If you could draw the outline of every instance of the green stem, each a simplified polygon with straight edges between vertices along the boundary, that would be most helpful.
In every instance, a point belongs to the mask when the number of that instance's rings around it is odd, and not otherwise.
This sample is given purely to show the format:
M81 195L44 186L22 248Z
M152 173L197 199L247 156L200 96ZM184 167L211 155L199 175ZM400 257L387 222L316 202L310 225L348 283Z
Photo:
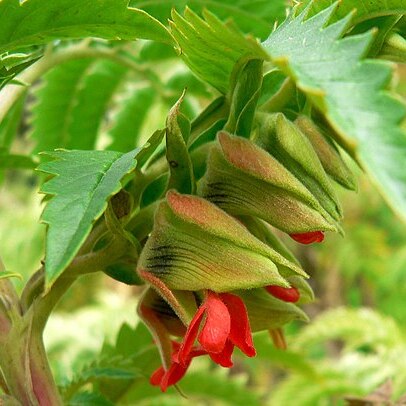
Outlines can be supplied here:
M96 272L103 269L116 261L128 252L128 243L118 238L113 238L110 243L101 250L76 257L71 264L52 286L49 291L42 295L44 287L44 268L40 269L33 277L22 295L21 313L10 313L11 328L7 335L2 338L0 348L0 358L1 368L9 393L17 399L24 405L58 406L63 404L51 371L43 343L42 334L51 312L64 294L80 275Z
M150 82L152 87L165 98L170 96L163 90L163 86L159 82L154 72L147 68L142 67L133 61L120 55L116 49L105 49L92 47L86 42L82 42L59 50L56 52L49 51L45 53L43 57L18 75L14 79L19 82L26 84L26 86L11 84L6 85L0 92L0 123L4 118L10 109L19 98L25 93L27 86L30 86L48 71L59 64L74 60L86 58L102 58L111 60L132 70Z

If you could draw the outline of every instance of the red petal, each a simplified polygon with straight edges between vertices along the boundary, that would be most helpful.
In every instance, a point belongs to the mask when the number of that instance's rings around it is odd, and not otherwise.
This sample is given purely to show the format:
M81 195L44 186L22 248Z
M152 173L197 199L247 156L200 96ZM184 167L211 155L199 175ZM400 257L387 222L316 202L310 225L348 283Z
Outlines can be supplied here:
M178 363L172 363L169 369L164 375L161 381L160 386L162 392L165 392L169 386L174 385L182 379L186 372L190 364L190 360L186 365L182 365Z
M222 352L218 353L209 353L210 358L216 363L222 366L223 367L229 368L233 366L233 361L232 363L231 356L232 355L234 348L234 344L230 341L232 340L227 340L227 341L224 348Z
M199 308L196 313L188 327L188 328L181 344L180 348L175 357L177 361L186 366L190 358L190 353L192 349L193 345L198 334L200 325L206 310L206 303L203 303Z
M310 244L316 242L322 242L324 239L324 233L321 231L317 231L313 232L304 233L296 234L290 234L290 237L294 239L296 241L303 244Z
M227 293L224 293L219 295L226 305L230 314L231 322L230 334L229 337L233 344L236 346L249 357L255 356L256 352L253 343L251 330L246 307L242 299L235 295Z
M150 378L150 384L154 386L159 386L165 373L165 371L163 367L162 366L153 372Z
M277 298L286 302L289 302L294 303L298 301L300 297L300 293L298 289L294 287L288 288L281 287L276 285L270 285L265 287L266 290L273 296Z
M208 352L219 353L224 349L227 340L230 333L230 315L227 307L216 293L208 291L208 296L205 302L206 306L206 319L198 339L203 348Z

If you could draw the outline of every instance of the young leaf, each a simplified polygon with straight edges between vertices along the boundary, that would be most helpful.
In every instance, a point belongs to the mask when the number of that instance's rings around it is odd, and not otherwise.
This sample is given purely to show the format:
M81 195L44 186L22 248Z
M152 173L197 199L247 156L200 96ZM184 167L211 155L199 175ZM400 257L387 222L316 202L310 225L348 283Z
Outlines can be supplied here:
M37 99L31 110L32 114L31 122L33 129L32 137L37 143L35 150L39 152L57 148L80 149L91 149L95 147L100 127L105 118L107 107L120 84L124 81L129 70L111 61L101 60L84 59L71 61L56 67L45 76L45 82L33 93Z
M169 113L167 120L166 137L166 157L170 170L170 175L167 187L169 189L173 188L182 193L194 193L195 189L195 181L193 171L193 165L187 149L186 143L190 134L190 123L187 117L180 112L180 107L185 95L184 92L172 108Z
M352 19L352 24L355 25L361 22L378 16L395 15L401 15L406 13L406 4L404 0L371 0L367 1L351 0L341 0L332 17L333 21L343 18L355 10L356 11ZM329 7L337 1L335 0L319 0L315 1L311 0L302 0L298 10L309 6L309 17L314 15Z
M164 23L170 18L171 9L175 7L181 13L186 4L193 10L200 14L206 8L221 19L232 19L239 28L244 32L253 34L257 37L264 38L269 34L275 21L283 20L285 16L286 1L282 0L257 0L253 3L245 0L213 0L209 2L198 0L177 0L169 2L150 2L135 0L130 1L131 6L141 8L149 13Z
M136 156L140 149L136 149L126 154L110 151L70 151L60 150L44 153L49 157L55 159L39 166L38 170L55 176L42 186L41 192L53 196L47 204L42 216L42 220L48 227L46 242L46 257L45 261L46 283L46 288L50 287L72 260L90 231L93 223L106 210L108 198L120 190L120 180L136 166Z
M186 9L184 18L175 11L172 12L171 32L177 41L185 62L196 75L216 88L222 93L226 93L228 88L231 74L237 61L244 57L246 61L252 59L267 59L267 56L259 44L252 38L246 38L242 33L222 22L215 16L207 11L203 12L204 20L198 16L189 9Z
M22 2L18 0L2 0L0 4L0 15L3 16L0 28L0 53L25 46L46 43L53 39L59 39L93 37L115 40L119 39L132 40L139 38L150 39L162 42L171 43L171 37L163 25L145 12L141 10L127 7L128 0L102 0L85 3L79 0L60 0L56 1L28 0Z
M297 18L290 16L263 44L270 54L272 61L294 80L297 85L324 114L327 120L337 133L340 142L355 155L377 185L388 202L400 215L406 218L406 174L402 165L406 160L406 138L400 127L400 123L405 114L405 109L401 102L392 97L387 88L392 69L390 64L379 61L362 60L372 38L372 32L339 40L348 25L351 15L325 28L325 26L336 6L332 6L304 22L306 12L301 13Z

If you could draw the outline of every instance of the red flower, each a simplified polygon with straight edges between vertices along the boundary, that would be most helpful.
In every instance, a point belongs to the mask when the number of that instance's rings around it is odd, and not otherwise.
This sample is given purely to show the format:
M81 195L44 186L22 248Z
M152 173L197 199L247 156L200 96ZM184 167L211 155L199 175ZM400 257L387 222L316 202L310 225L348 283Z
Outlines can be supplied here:
M276 285L270 285L265 287L266 290L273 296L277 298L286 302L289 302L294 303L298 301L300 297L300 293L298 289L294 287L288 288L281 287Z
M179 363L186 366L193 355L193 344L197 338L202 347L209 355L214 362L224 367L231 367L233 364L231 360L231 356L235 345L249 357L255 356L256 352L254 347L246 308L243 302L239 297L232 294L226 293L217 294L208 290L207 298L198 309L187 330L177 355ZM200 332L199 331L200 326L205 316L205 320Z
M313 231L315 232L311 232L296 234L290 234L290 237L294 239L296 241L303 244L310 244L316 242L322 242L324 239L324 233L321 231Z
M169 386L174 385L183 378L194 357L208 354L214 362L224 367L232 367L231 357L235 345L248 356L251 357L256 355L246 308L242 300L238 296L227 293L217 294L209 290L206 299L198 309L188 328L181 344L172 341L173 349L171 364L167 370L162 366L153 373L150 379L150 383L155 386L159 386L164 393ZM193 345L197 337L201 346ZM200 327L205 317L204 326Z

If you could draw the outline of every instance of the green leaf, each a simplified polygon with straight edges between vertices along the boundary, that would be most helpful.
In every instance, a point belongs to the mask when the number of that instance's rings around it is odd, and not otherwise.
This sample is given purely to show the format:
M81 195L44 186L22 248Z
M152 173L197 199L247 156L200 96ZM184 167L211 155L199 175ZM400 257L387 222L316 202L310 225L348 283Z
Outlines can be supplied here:
M292 348L301 352L305 351L309 351L316 346L320 347L321 344L330 340L341 340L347 349L351 349L358 348L362 346L369 346L377 351L381 348L393 348L404 342L404 336L396 324L393 319L380 314L370 309L351 309L342 307L330 310L321 314L309 325L304 328L295 338Z
M94 367L85 370L82 374L81 378L88 381L104 378L116 380L124 380L133 379L138 375L131 371L125 369L110 367Z
M137 38L151 39L161 42L171 43L171 38L164 26L145 12L141 10L127 7L128 0L102 0L85 3L79 0L62 0L45 2L41 0L27 0L23 2L16 0L2 0L0 4L0 14L2 22L0 29L0 53L25 46L46 43L53 39L96 37L113 40L121 39L128 40L133 40Z
M366 1L354 0L341 0L332 17L333 21L335 21L345 17L351 12L356 11L352 18L352 24L355 25L363 21L380 16L391 15L401 15L406 13L406 4L404 0L370 0ZM311 0L304 0L300 2L299 10L308 7L309 17L315 15L336 3L336 0L319 0L315 1Z
M339 40L348 25L351 15L330 26L324 27L336 7L332 6L304 22L305 11L296 18L290 16L263 44L270 54L272 61L294 80L299 88L306 94L316 107L324 113L326 118L337 134L338 141L358 159L388 202L400 215L406 218L406 174L401 163L406 161L406 137L399 126L406 112L403 104L392 96L388 90L392 69L389 63L362 59L372 39L372 32Z
M204 400L204 404L213 405L241 406L261 404L258 393L246 386L242 380L237 377L231 377L223 370L217 368L214 370L208 370L192 371L188 372L179 384L180 389L188 398L185 403L181 403L181 399L175 388L169 388L166 394L160 393L159 389L149 385L144 382L134 385L124 398L125 404L138 405L154 405L158 406L167 405L191 405L191 398L194 401L200 399Z
M66 404L69 406L113 406L115 405L102 395L96 392L90 392L84 391L86 392L79 392L73 396L71 400Z
M9 154L6 152L0 150L0 170L5 169L33 169L38 165L31 157L22 155Z
M139 142L142 135L142 128L148 113L156 98L154 91L149 87L131 89L131 92L124 98L120 102L121 106L113 118L114 123L109 133L112 139L112 143L107 147L112 150L125 152L135 147Z
M293 351L289 349L287 350L282 350L274 346L271 342L268 331L261 333L255 334L254 339L257 356L255 360L269 362L281 368L293 372L297 372L305 375L310 379L317 379L318 375L315 367L306 359L302 353ZM251 361L247 361L248 364Z
M48 227L46 242L46 258L45 262L46 278L46 287L49 288L72 260L89 233L94 221L101 216L107 206L107 199L121 189L120 180L136 166L135 157L140 150L136 149L126 154L110 151L69 151L61 150L45 153L45 155L55 160L41 164L38 170L55 176L42 186L41 192L53 196L47 204L42 216L42 220Z
M201 14L204 9L207 9L223 20L230 19L244 32L253 34L257 37L264 38L271 32L272 26L275 21L284 19L285 15L286 2L283 0L257 0L253 1L239 0L175 0L170 2L164 1L149 1L131 0L130 5L141 8L165 24L170 17L171 9L174 8L180 12L187 6L196 12Z
M14 77L19 73L38 60L42 56L43 52L42 46L39 50L38 47L30 47L35 49L32 49L25 51L6 53L0 55L0 89L13 80Z
M105 119L106 111L113 96L122 82L126 79L127 69L113 62L104 60L83 59L71 61L56 67L45 76L43 85L35 91L36 103L31 109L32 113L31 122L33 129L32 137L37 143L35 150L39 152L56 148L83 149L91 149L95 148L100 129Z
M222 93L226 93L228 88L231 74L237 61L243 58L247 61L251 59L265 59L268 57L259 44L252 38L246 38L242 33L222 22L215 16L207 11L203 11L204 20L198 16L189 9L186 9L184 17L180 16L175 10L172 14L171 31L179 45L183 59L192 71L203 80L207 82L216 88Z

